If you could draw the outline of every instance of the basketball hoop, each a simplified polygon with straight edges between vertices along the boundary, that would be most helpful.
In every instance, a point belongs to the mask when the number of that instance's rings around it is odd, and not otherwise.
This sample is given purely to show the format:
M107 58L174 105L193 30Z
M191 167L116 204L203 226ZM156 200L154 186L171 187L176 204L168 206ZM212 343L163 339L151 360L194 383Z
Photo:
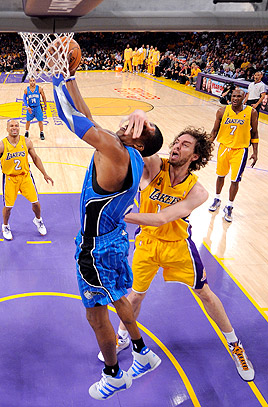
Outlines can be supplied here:
M39 33L19 32L20 36L22 37L27 58L27 65L28 75L34 77L35 79L39 78L44 74L48 76L54 76L58 77L61 73L66 77L70 76L68 57L69 45L74 33L65 33L55 34Z

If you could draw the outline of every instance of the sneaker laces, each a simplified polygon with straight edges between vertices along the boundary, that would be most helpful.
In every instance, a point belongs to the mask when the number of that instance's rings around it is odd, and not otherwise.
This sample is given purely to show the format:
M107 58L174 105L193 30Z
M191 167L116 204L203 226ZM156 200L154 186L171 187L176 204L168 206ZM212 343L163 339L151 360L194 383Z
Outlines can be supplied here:
M230 206L227 207L228 216L230 216L231 218L232 210L233 208Z
M9 225L5 225L4 228L4 232L10 232L11 230Z
M244 356L244 349L241 347L236 343L233 345L234 347L233 351L232 349L232 354L236 355L244 371L249 370L247 363Z
M107 381L107 379L104 373L102 371L102 377L99 382L98 382L96 386L97 388L97 390L99 390L106 385Z

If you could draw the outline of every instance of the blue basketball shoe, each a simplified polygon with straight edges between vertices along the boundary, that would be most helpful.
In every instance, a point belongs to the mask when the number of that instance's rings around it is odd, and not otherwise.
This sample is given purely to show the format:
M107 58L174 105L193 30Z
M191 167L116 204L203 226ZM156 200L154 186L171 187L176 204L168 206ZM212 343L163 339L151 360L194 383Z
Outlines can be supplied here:
M89 395L93 398L99 400L106 400L111 397L116 393L128 389L132 384L132 378L129 373L120 369L116 377L114 377L107 375L102 371L102 378L97 382L92 385L89 389Z
M224 219L228 222L232 222L233 218L232 213L233 207L229 206L225 206L223 212L224 210Z
M221 200L217 198L215 198L211 206L209 207L209 211L212 212L216 211L220 206L221 204Z
M147 347L146 346L142 349L141 353L138 353L134 351L132 351L133 357L133 361L132 365L128 371L128 374L134 379L138 378L149 372L154 370L155 369L160 365L161 361L161 359L151 350Z

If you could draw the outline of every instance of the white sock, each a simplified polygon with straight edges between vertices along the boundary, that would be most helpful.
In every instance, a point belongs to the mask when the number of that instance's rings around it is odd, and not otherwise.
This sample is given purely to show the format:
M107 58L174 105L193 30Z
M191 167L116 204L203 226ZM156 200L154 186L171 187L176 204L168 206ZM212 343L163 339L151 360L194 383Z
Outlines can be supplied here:
M215 197L216 199L220 199L220 194L216 194Z
M118 335L124 339L126 339L128 336L128 332L127 330L123 330L119 328L118 329Z
M227 205L228 206L233 208L233 201L228 200Z
M233 343L238 341L238 339L235 333L234 328L231 332L227 333L222 332L226 339L228 343Z

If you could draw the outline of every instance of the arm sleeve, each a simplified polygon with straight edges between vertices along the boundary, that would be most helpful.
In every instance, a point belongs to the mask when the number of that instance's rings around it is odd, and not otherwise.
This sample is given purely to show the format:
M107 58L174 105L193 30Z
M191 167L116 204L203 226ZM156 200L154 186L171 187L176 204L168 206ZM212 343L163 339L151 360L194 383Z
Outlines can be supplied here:
M23 101L26 107L28 107L27 96L24 92Z
M60 119L66 124L68 128L80 138L82 139L85 134L91 127L95 127L94 123L82 113L76 109L75 105L65 85L65 82L62 73L59 78L53 77L54 92L54 96L55 102Z

